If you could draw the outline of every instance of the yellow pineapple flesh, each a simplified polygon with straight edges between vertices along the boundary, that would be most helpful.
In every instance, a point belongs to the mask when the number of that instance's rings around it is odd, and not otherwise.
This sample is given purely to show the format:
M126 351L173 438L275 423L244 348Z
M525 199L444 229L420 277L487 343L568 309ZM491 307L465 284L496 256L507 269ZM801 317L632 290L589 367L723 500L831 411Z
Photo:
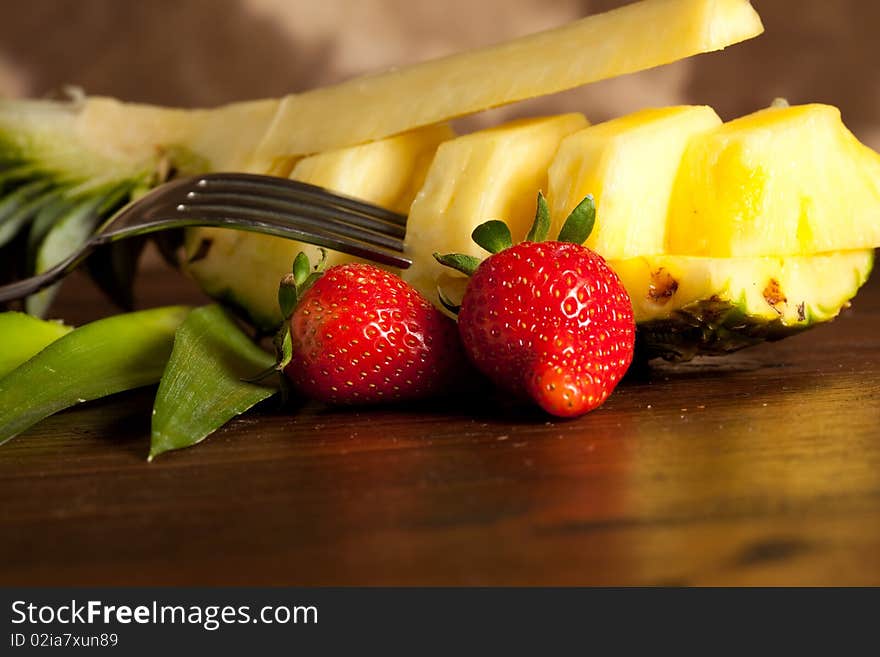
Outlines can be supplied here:
M294 257L302 250L316 263L320 254L317 247L299 242L260 234L213 228L198 228L187 230L185 246L186 255L185 268L209 294L243 310L259 328L270 330L281 320L277 299L277 288L281 277L290 270ZM406 212L423 180L438 145L455 136L448 124L440 124L371 143L323 153L299 160L290 173L291 178L320 186L400 212ZM355 260L352 256L328 250L327 266Z
M265 171L277 157L312 153L358 143L495 107L662 65L701 53L715 51L761 34L762 22L747 0L644 0L553 29L492 46L352 80L336 85L284 98L273 121L257 151L253 167Z
M826 104L769 108L733 121L693 139L686 150L672 198L665 251L674 254L723 257L795 255L870 248L880 245L880 155L861 144L842 123L839 110Z
M563 138L587 125L586 119L579 113L558 116L519 120L457 138L441 145L428 172L427 177L410 209L404 253L412 259L414 265L403 272L403 277L432 300L436 301L438 280L451 271L436 263L433 252L486 255L471 239L470 234L476 226L493 218L508 222L515 241L523 240L535 215L537 191L546 189L548 168Z
M548 200L552 219L551 236L557 235L566 217L588 193L593 195L597 205L597 221L586 245L608 259L617 259L663 253L671 192L683 153L691 137L719 126L722 122L713 109L705 106L683 106L644 110L584 129L565 138L549 170Z

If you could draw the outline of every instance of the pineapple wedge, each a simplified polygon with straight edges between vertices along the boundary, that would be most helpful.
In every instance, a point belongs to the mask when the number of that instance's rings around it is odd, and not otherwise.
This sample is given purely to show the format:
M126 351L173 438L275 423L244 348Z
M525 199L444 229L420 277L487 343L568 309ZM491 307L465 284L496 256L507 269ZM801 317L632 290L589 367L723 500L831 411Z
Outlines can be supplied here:
M433 253L468 253L474 255L486 255L471 240L471 232L477 225L493 218L507 221L516 242L524 238L535 215L537 192L546 188L548 168L563 138L587 125L587 121L580 113L552 117L516 120L493 128L472 133L447 142L440 146L423 185L410 209L404 253L413 260L413 265L403 272L403 277L434 302L437 298L437 286L442 277L456 276L434 260Z
M715 51L761 34L762 22L747 0L644 0L553 29L482 49L458 54L284 98L269 129L258 148L252 168L266 171L278 157L312 153L384 137L392 134L533 97L541 96L677 61L701 53Z
M363 76L335 85L277 99L243 102L212 109L187 110L123 103L111 98L76 98L74 102L41 104L68 113L68 128L60 135L62 144L75 138L86 150L79 159L85 162L100 157L124 162L135 168L167 155L176 170L191 174L212 170L239 170L261 173L277 172L293 158L365 143L483 110L658 66L705 52L715 51L754 37L764 31L759 17L747 0L643 0L618 9L588 17L561 27L488 47L377 74ZM36 102L0 101L0 128L4 133L26 130L25 141L43 130L43 123L28 121L24 114L39 107ZM49 113L38 110L44 120Z
M880 245L880 155L861 144L842 123L839 110L826 104L769 108L730 122L717 129L694 138L687 149L673 194L667 236L666 252L674 254L721 257L730 256L741 257L808 254L871 248Z
M552 219L551 235L557 234L567 216L587 194L593 194L597 207L597 222L586 245L610 260L663 253L671 192L683 153L691 137L722 125L713 108L705 106L683 106L644 110L582 130L564 139L549 170L548 200Z
M187 231L185 246L186 257L184 267L208 294L241 310L258 328L268 331L274 329L281 320L277 299L278 281L290 268L297 253L305 251L314 263L319 259L318 247L276 237L223 229L199 228ZM435 152L441 143L455 136L448 124L439 124L372 143L323 153L299 160L292 169L291 178L320 186L374 203L402 213L406 212L423 181ZM327 267L356 259L350 255L328 251Z
M188 110L122 102L112 98L90 97L72 105L76 113L76 133L83 142L89 144L96 152L133 162L142 161L160 155L168 158L177 170L187 174L196 174L211 171L239 171L244 170L262 136L276 114L280 101L274 99L236 103L209 110ZM270 171L268 167L259 173Z
M696 355L721 355L767 340L780 339L834 318L867 280L873 266L874 252L869 249L808 256L728 258L711 258L665 255L633 258L608 262L620 278L632 300L641 354L645 358L659 356L672 360L687 360Z

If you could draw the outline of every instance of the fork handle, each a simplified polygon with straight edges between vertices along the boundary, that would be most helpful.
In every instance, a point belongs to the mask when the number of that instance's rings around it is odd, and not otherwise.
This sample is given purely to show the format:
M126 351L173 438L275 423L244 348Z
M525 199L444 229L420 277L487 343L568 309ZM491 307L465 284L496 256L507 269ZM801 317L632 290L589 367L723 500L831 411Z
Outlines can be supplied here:
M0 286L0 304L29 296L60 281L77 267L94 249L87 245L84 249L73 254L69 257L42 273L8 284Z

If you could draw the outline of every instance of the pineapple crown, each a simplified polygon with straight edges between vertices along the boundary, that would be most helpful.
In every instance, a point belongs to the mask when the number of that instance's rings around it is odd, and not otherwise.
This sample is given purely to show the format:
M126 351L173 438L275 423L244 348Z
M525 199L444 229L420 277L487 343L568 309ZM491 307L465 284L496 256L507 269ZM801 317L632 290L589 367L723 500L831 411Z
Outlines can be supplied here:
M595 225L596 211L593 195L587 195L571 212L566 219L557 237L557 241L582 244L587 240ZM479 225L473 230L471 237L476 244L493 255L513 246L512 236L509 227L504 221L490 220ZM551 222L548 204L543 194L539 191L537 197L537 206L535 219L523 242L542 242L547 240ZM434 253L433 257L441 264L471 276L484 259L462 253L444 254ZM449 301L440 288L439 293L440 301L447 310L454 313L458 312L458 306Z

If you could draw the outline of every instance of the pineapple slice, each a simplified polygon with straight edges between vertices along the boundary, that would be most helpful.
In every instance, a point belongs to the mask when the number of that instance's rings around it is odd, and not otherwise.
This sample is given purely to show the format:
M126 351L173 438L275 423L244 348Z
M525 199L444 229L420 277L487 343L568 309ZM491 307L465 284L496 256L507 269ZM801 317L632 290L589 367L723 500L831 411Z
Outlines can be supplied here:
M780 339L834 318L866 281L873 267L874 251L870 249L808 256L719 258L666 255L633 258L608 262L620 278L632 300L641 352L646 357L660 356L673 360L687 360L696 355L719 355L764 341Z
M297 253L304 250L315 263L319 256L317 247L299 242L270 236L217 228L199 228L188 230L185 243L186 259L184 267L208 294L242 310L262 330L272 330L281 320L277 299L278 281L290 268ZM437 147L455 134L447 124L439 124L368 144L323 153L299 160L290 173L291 178L317 185L405 213L422 183ZM329 251L327 266L357 260L353 256Z
M597 223L586 245L610 260L664 253L666 224L672 187L686 146L691 137L721 125L721 120L712 108L705 106L685 106L644 110L582 130L564 139L549 171L548 201L553 222L550 235L556 235L567 216L587 194L593 194L597 207Z
M602 14L594 15L561 27L489 47L370 76L357 78L342 84L284 98L274 120L257 151L254 168L265 171L277 157L312 153L388 136L412 128L658 66L704 52L715 51L761 34L761 20L747 0L644 0Z
M429 298L436 301L438 281L454 274L434 261L433 252L485 255L471 240L471 232L477 225L493 218L507 221L516 242L524 238L534 217L537 192L546 188L548 168L563 138L587 125L586 119L579 113L558 116L518 120L457 138L440 146L424 183L410 209L404 251L414 263L402 276Z
M51 178L58 183L75 183L137 176L155 165L156 155L155 148L132 159L128 153L107 146L105 140L83 129L81 102L25 101L0 101L0 173L5 177L10 169L25 164L44 177Z
M769 108L724 124L720 128L693 139L686 152L672 198L667 236L667 253L721 257L793 255L880 247L880 156L860 143L842 123L839 110L826 104Z
M274 99L235 103L210 110L188 110L139 104L124 103L112 98L90 97L74 105L76 112L76 132L81 140L98 153L135 162L152 158L159 155L168 157L180 172L195 174L211 171L240 171L245 170L255 148L276 114L280 101ZM267 167L257 173L267 173L272 167Z
M546 31L488 47L377 74L362 76L336 85L278 98L239 103L208 110L187 110L123 103L111 98L78 98L72 103L41 103L51 111L37 113L43 119L56 110L69 113L67 130L59 135L64 143L74 137L87 148L81 159L108 158L139 166L163 154L172 156L175 168L191 174L211 170L245 170L258 173L275 172L292 158L372 141L474 112L665 64L701 53L715 51L754 37L764 31L759 17L747 0L646 0ZM0 130L11 131L43 132L43 123L20 119L40 103L0 100Z

